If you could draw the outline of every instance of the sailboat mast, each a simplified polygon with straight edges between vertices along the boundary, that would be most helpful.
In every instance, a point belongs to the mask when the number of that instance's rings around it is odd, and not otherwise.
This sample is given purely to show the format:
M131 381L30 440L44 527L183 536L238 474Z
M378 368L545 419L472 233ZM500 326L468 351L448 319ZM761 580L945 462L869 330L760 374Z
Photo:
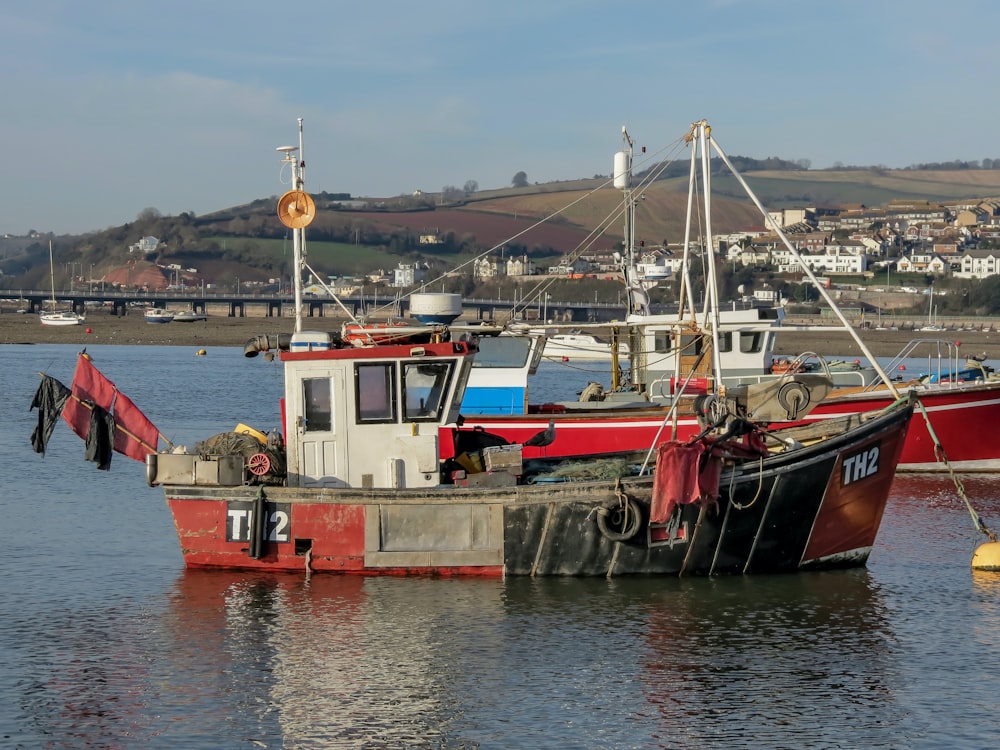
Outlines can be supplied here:
M52 311L54 312L56 308L55 286L54 277L54 263L52 241L49 240L50 270L50 285L52 297Z

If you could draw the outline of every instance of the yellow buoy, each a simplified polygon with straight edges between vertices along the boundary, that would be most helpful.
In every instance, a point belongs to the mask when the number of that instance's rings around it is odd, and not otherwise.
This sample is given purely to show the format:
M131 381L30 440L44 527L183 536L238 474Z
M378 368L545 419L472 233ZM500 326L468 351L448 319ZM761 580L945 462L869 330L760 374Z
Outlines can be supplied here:
M203 347L202 349L200 349L196 352L196 356L205 356L207 352Z
M975 551L972 560L972 569L977 570L1000 571L1000 542L992 541L980 545Z

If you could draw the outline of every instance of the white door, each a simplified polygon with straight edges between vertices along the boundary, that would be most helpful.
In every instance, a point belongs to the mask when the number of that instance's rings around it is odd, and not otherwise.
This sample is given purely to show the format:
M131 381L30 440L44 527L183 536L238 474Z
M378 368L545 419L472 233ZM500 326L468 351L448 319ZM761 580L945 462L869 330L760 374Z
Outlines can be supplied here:
M288 421L297 434L288 444L289 486L346 486L347 410L342 374L338 371L305 372L293 382L289 401L292 412Z

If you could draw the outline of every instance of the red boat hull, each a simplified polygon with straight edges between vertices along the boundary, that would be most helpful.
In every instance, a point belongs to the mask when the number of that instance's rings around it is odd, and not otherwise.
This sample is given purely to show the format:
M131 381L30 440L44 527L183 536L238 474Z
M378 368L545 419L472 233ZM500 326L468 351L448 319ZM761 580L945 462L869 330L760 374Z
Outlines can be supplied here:
M919 408L915 411L897 471L947 471L947 466L967 472L1000 472L1000 431L985 428L1000 423L1000 383L946 386L917 391L931 425L930 430ZM524 457L581 456L611 452L645 450L671 437L671 422L664 422L667 410L575 411L521 415L477 415L466 418L462 429L480 428L516 443L523 443L546 428L552 419L555 426L555 440L543 447L524 446ZM815 421L834 416L875 410L888 405L894 400L890 395L854 394L829 399L816 406L804 421ZM678 419L676 439L686 440L698 433L700 427L693 415ZM443 458L452 456L452 429L442 429ZM938 459L937 443L942 446L948 465Z

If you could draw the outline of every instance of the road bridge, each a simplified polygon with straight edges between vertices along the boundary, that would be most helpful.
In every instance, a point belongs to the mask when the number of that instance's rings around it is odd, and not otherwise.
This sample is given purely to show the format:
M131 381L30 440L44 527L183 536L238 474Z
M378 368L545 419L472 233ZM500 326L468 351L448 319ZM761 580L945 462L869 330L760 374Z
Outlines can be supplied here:
M91 312L95 308L108 308L110 313L118 316L125 315L130 308L155 308L181 310L232 317L288 317L294 312L294 298L290 295L237 294L220 292L203 292L191 293L84 290L63 291L54 294L58 303L79 313ZM562 301L546 298L543 302L525 306L523 301L492 299L464 299L462 319L506 321L516 305L518 316L527 320L542 320L554 323L597 323L623 319L625 312L620 303L582 302ZM303 298L303 315L310 318L345 317L343 307L356 317L370 310L372 317L385 317L394 309L399 316L408 316L410 302L405 298L397 300L371 295L354 295L340 298L338 302L332 298L308 296ZM5 299L7 304L35 313L40 312L52 299L52 291L34 290L10 291Z

